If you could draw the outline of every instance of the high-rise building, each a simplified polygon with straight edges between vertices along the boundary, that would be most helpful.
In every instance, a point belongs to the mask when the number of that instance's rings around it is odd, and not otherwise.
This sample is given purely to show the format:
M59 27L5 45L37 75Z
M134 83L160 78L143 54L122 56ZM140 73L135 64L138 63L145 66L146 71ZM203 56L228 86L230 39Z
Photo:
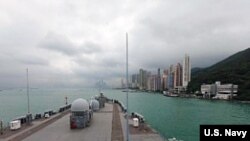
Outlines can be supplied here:
M174 73L172 72L168 75L167 80L168 78L168 84L167 82L168 86L169 91L170 90L174 88L173 84L174 85L173 81L174 83L173 79L174 81Z
M144 90L146 89L147 85L147 71L142 69L140 69L139 72L139 89Z
M169 72L170 73L174 72L174 66L172 65L170 65Z
M166 68L163 72L162 79L162 86L163 90L167 90L168 88L168 71Z
M187 87L187 86L191 79L191 65L189 56L186 54L184 59L183 62L183 72L182 83L183 87Z
M175 66L174 75L174 88L179 87L177 86L182 86L182 67L180 63L179 63Z
M138 86L138 79L139 75L137 74L133 74L131 77L131 87L133 88L137 88Z
M161 77L160 68L158 68L157 79L156 88L158 91L161 90Z
M164 75L168 75L168 71L169 73L168 69L164 69L163 74Z
M150 75L148 78L148 83L147 90L152 91L156 91L157 89L157 75Z
M168 86L168 90L169 88L170 90L174 88L174 66L172 65L170 65L168 77L168 84L167 82Z

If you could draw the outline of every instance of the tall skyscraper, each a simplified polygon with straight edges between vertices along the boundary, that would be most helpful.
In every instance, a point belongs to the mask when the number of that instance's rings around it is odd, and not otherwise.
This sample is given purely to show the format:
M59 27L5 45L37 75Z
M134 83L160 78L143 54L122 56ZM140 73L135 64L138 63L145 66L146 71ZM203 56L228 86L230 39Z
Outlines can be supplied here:
M161 90L161 77L160 68L158 68L157 79L157 84L156 82L157 86L156 89L159 90Z
M168 71L166 68L163 72L162 79L162 84L163 90L167 90L168 88Z
M168 82L167 83L168 89L170 90L174 88L174 82L173 84L174 80L174 73L172 72L170 72L167 78Z
M168 77L168 89L170 89L170 90L174 88L174 66L172 65L170 65Z
M137 88L138 87L138 83L139 75L137 74L133 74L131 77L131 87L133 88Z
M182 71L182 67L180 63L179 63L175 66L174 75L174 88L178 86L182 86L182 75L183 75Z
M147 83L147 71L142 69L140 69L139 72L139 88L142 90L146 89Z
M157 75L150 75L148 78L148 83L147 90L152 91L156 91L157 89Z
M183 62L183 75L182 80L183 78L182 83L182 84L184 87L188 87L187 86L191 79L191 65L189 56L186 54L184 59Z

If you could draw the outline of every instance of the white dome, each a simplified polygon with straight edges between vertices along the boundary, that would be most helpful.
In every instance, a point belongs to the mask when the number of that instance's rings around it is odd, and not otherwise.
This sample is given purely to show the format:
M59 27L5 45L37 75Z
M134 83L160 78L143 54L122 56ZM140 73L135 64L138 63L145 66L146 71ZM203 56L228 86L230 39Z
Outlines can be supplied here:
M99 110L99 102L97 100L93 99L90 101L90 104L93 110Z
M75 112L78 111L85 111L89 110L89 104L87 100L81 98L77 98L79 99L74 100L71 105L71 111Z

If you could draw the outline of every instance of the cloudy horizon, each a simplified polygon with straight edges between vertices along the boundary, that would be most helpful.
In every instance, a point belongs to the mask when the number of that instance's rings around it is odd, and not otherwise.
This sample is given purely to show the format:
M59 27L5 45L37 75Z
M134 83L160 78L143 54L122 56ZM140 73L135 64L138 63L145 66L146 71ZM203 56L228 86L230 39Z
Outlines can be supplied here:
M78 0L74 1L60 0L46 0L42 1L34 0L20 1L16 0L0 1L0 89L8 88L23 87L26 85L26 68L29 68L30 82L32 87L87 87L94 86L99 80L103 80L110 86L120 86L121 78L125 76L125 34L128 33L129 37L129 74L136 73L142 68L153 71L159 68L166 69L172 64L181 63L186 53L190 55L192 67L207 67L237 52L250 47L250 24L249 9L250 1L246 0L207 0L199 1L193 0L189 1L181 0L174 1L168 0L108 0L104 1L92 0Z

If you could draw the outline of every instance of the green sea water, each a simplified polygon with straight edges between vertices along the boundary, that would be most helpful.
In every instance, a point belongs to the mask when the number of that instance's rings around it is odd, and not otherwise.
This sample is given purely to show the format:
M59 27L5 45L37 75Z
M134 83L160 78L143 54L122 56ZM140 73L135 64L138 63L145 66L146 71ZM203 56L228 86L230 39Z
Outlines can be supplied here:
M153 93L136 92L136 93L129 93L129 112L133 112L135 111L141 113L145 118L147 122L163 136L166 138L170 138L174 137L180 140L189 141L199 141L199 124L250 124L250 104L246 104L238 102L220 101L216 101L193 99L181 98L165 97L159 94ZM85 89L30 89L30 99L31 113L35 114L38 113L42 113L47 110L51 109L56 110L61 106L65 104L65 97L68 96L68 102L70 103L77 98L82 98L89 99L93 96L98 95L98 90L89 88L88 89L84 88ZM4 121L5 123L19 116L25 115L27 112L27 95L25 89L14 89L12 90L6 90L0 91L0 119ZM103 91L105 96L120 100L125 104L125 93L120 90L115 90L107 89Z

